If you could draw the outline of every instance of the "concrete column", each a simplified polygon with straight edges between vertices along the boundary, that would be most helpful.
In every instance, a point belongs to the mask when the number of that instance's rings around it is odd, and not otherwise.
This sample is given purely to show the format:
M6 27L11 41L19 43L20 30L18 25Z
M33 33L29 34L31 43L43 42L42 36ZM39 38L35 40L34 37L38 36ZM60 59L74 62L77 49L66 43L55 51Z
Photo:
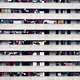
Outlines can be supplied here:
M40 66L44 66L44 62L40 62Z
M44 55L44 52L40 52L40 55Z

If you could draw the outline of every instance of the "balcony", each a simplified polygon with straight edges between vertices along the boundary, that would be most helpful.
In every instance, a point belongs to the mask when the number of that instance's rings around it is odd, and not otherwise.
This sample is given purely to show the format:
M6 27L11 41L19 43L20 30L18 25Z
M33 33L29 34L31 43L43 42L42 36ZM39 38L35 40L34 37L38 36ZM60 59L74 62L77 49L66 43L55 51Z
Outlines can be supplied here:
M36 80L34 79L39 80L54 80L52 79L57 80L80 80L80 77L0 77L1 80L14 80L12 79L17 80L27 80L25 79L30 80Z
M19 56L15 55L15 56L8 55L6 56L0 56L0 61L33 61L31 62L36 61L80 61L80 56L72 55L66 56L58 55L60 56L55 55L57 56L53 55L52 57L52 55L44 56L46 55L42 56L43 55L39 56L33 55L29 56L28 54L28 56L24 56L20 55Z
M25 71L30 72L80 72L80 67L78 66L52 66L54 67L48 66L50 67L42 66L28 66L30 67L26 66L0 66L0 72L27 72Z
M0 24L0 29L3 30L80 30L80 25L78 24L73 24L75 25L71 24Z
M20 13L11 13L13 14L9 13L4 13L2 14L1 12L0 17L2 19L70 19L68 20L74 19L78 19L76 20L80 19L80 14L66 14L68 13L64 14L42 14L44 13L40 14L34 14L30 13L32 14Z
M80 35L74 34L67 35L65 34L58 34L60 35L56 34L0 34L0 40L45 40L43 41L48 40L52 40L50 41L54 40L52 41L59 40L73 40L71 41L77 40L75 41L80 40Z
M76 3L54 3L50 2L52 3L2 3L0 4L0 8L25 8L34 9L32 8L37 9L44 9L42 8L47 9L80 9L80 4L78 3L74 4ZM15 5L15 6L14 7L14 5Z

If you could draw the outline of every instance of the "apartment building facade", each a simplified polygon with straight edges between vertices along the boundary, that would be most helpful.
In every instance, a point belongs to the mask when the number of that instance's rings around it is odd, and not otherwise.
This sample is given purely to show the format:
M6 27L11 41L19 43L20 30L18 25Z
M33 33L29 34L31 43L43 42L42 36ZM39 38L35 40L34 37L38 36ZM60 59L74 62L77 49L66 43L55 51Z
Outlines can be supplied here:
M80 80L80 0L0 0L0 80Z

